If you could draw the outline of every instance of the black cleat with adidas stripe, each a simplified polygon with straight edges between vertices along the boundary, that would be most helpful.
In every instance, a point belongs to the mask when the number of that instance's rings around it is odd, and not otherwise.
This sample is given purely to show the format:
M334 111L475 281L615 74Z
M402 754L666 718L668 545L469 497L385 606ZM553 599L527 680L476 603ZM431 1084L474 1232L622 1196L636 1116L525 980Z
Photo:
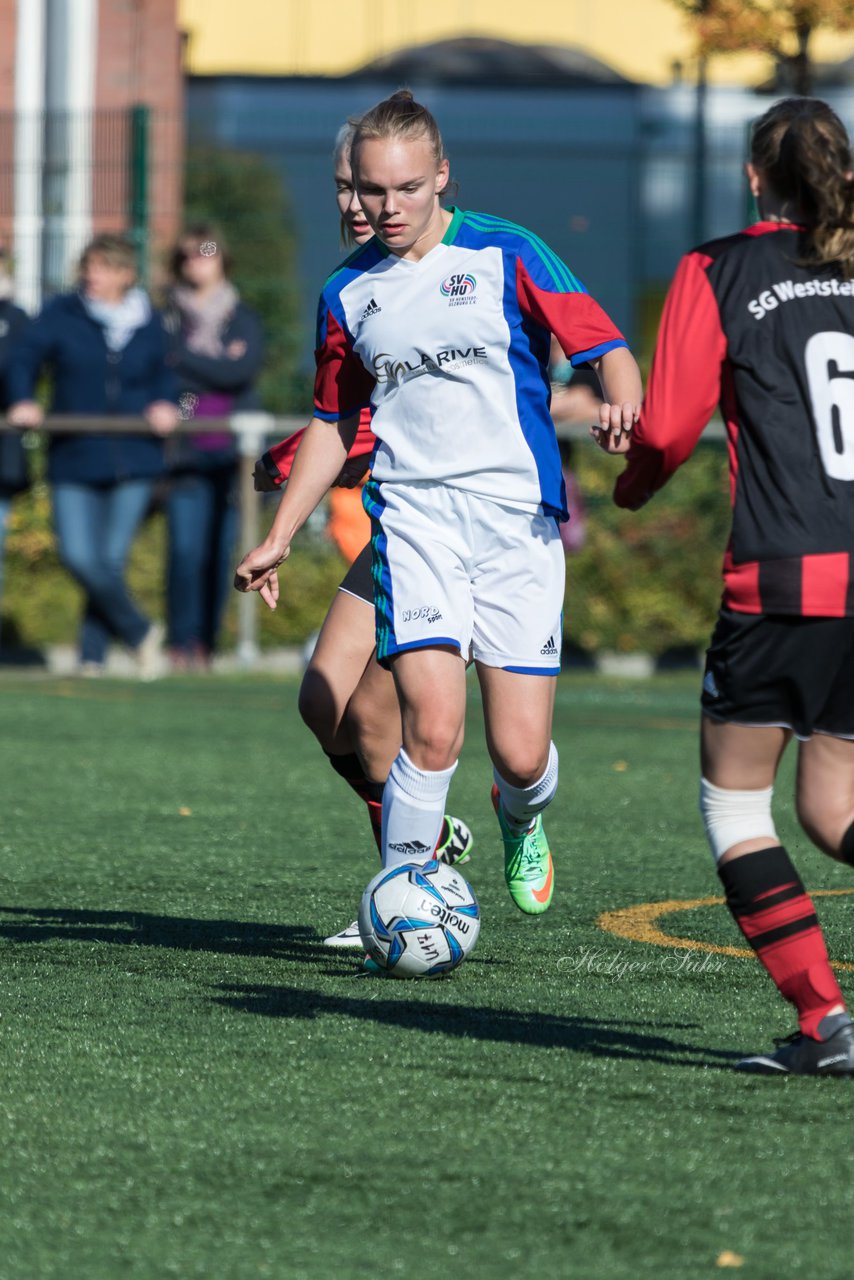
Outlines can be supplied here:
M854 1076L854 1025L848 1020L826 1039L817 1040L799 1033L777 1042L779 1047L772 1053L745 1058L736 1064L736 1069L753 1073L773 1075L799 1075L847 1077Z

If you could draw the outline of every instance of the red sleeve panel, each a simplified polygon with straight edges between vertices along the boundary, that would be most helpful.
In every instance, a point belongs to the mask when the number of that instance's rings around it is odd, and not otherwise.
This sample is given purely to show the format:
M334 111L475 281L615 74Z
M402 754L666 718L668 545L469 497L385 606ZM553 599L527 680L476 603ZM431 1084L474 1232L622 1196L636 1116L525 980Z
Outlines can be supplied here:
M662 486L693 451L720 398L722 370L727 348L717 302L706 273L712 259L695 251L682 258L665 301L652 367L640 417L633 431L626 468L617 481L613 497L618 506L637 510Z
M319 340L316 352L316 373L314 391L315 416L328 421L335 421L352 416L368 405L375 383L374 377L366 370L353 350L348 334L331 309L322 307L322 315L318 326Z
M271 447L263 456L266 469L276 485L280 485L290 477L294 459L299 445L305 432L303 428ZM376 444L376 438L371 429L371 414L369 409L362 411L356 436L348 455L348 459L364 458L366 467Z
M574 365L596 359L610 349L627 345L626 340L597 302L583 290L564 292L549 290L534 281L522 259L518 257L516 269L516 286L517 300L522 314L555 335L564 351Z

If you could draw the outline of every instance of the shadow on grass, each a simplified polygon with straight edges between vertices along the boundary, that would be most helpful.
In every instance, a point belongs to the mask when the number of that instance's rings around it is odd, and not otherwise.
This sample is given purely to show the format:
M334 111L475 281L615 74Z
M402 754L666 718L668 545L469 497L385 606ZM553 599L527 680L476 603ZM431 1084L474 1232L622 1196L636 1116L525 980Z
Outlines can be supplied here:
M590 1056L727 1070L741 1054L711 1049L650 1032L661 1031L661 1024L555 1015L401 999L383 999L328 996L314 991L274 986L232 985L218 988L227 994L217 997L216 1002L246 1013L293 1019L311 1019L323 1015L338 1015L411 1030L457 1036L461 1038L523 1044L529 1046L561 1049ZM688 1030L695 1024L667 1024L667 1029Z
M57 940L195 951L276 958L293 961L330 960L330 953L314 930L306 926L213 919L174 917L135 911L101 911L67 908L1 906L0 911L0 939L18 943L42 943ZM22 918L10 924L9 916Z

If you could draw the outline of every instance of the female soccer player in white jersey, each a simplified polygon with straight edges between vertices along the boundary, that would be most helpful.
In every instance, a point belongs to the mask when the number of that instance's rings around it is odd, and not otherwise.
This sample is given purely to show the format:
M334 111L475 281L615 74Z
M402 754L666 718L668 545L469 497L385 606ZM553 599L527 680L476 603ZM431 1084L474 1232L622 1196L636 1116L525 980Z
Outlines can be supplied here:
M311 729L334 769L365 803L378 847L381 842L381 807L384 782L401 745L401 722L392 674L376 662L371 549L369 542L348 570L327 614L300 687L299 708L306 725ZM351 246L364 244L375 234L363 213L353 187L350 153L355 121L347 121L338 132L333 153L335 190L341 219L341 238ZM256 466L256 489L270 491L287 482L303 430L270 449ZM473 846L472 832L460 819L445 814L434 855L451 866L469 862ZM340 483L358 482L367 469L376 441L371 428L371 410L364 408ZM333 947L362 947L357 920L324 940Z
M748 176L761 221L739 233L703 246L684 256L667 298L647 395L614 496L618 505L637 509L688 459L718 400L729 437L733 523L724 563L724 597L708 655L703 687L701 811L729 909L783 996L796 1007L800 1031L774 1052L743 1059L741 1069L777 1074L854 1075L854 1033L810 898L776 832L770 807L779 760L793 736L798 736L797 811L806 834L829 856L854 865L854 389L854 188L849 140L838 117L820 100L790 99L775 104L754 126Z
M292 538L340 471L364 406L371 404L378 445L364 502L371 515L378 658L393 671L402 716L403 742L383 792L383 864L427 859L434 848L463 737L466 658L471 650L482 691L487 742L493 763L508 888L517 907L534 915L547 909L553 894L553 866L541 814L557 791L558 763L550 728L560 649L565 563L557 524L566 514L558 447L549 412L548 362L551 331L574 363L589 362L597 369L606 396L601 418L615 429L633 424L641 396L640 374L622 336L561 260L532 233L496 217L444 209L439 201L449 176L437 122L404 90L370 110L358 123L351 150L356 193L376 236L327 281L320 300L315 409L269 535L238 566L235 585L273 599L279 590L275 571L288 554Z

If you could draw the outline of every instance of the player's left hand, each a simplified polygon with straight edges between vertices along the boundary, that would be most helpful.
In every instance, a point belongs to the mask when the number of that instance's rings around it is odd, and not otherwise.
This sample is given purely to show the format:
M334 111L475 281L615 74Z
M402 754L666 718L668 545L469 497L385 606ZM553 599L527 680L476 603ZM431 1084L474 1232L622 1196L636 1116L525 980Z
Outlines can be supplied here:
M350 489L357 487L367 472L366 458L362 456L347 460L337 478L333 483L333 487L340 487Z
M632 428L639 418L640 406L625 401L622 405L602 403L599 409L599 424L591 427L590 432L592 437L603 451L612 454L622 454L627 452L630 446Z

